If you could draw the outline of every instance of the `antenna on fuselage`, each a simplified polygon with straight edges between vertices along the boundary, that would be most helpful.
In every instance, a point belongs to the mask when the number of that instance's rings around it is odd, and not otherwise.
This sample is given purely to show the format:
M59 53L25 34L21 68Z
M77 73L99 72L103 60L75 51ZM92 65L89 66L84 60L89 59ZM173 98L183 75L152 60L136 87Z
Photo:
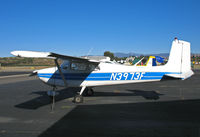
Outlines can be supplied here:
M91 47L86 56L86 59L92 51L93 49L93 47Z

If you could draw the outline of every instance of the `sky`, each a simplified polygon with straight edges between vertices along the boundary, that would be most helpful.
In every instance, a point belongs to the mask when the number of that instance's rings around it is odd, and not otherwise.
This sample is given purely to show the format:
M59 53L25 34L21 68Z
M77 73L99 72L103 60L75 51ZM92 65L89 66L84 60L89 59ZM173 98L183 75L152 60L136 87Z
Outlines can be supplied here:
M130 52L147 54L160 53L169 53L173 39L176 37L179 39L191 42L191 51L194 53L200 53L200 0L0 0L0 57L6 57L13 56L9 53L14 50L25 50L51 52L74 56L91 55L103 55L104 51L129 53Z

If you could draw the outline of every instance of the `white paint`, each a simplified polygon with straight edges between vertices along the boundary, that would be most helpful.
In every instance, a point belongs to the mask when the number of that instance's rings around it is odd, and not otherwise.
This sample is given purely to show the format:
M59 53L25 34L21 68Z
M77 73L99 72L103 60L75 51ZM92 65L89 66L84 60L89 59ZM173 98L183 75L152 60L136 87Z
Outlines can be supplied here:
M191 43L175 39L172 43L172 47L170 53L169 60L167 64L162 66L154 66L150 65L146 66L127 66L119 64L113 63L99 62L98 68L100 68L101 69L96 69L91 72L87 71L69 70L70 69L62 70L62 71L66 73L87 73L85 72L92 73L112 73L110 80L113 80L111 81L95 81L73 80L67 80L68 86L78 86L82 87L95 86L109 85L120 84L134 83L141 82L160 81L157 79L141 80L141 79L145 73L146 72L170 72L181 73L179 74L167 74L167 76L178 78L185 79L193 75L190 64L191 64L190 57L190 44ZM49 58L50 53L48 52L38 52L18 51L13 51L15 52L10 52L14 55L24 57L45 57ZM41 78L41 80L45 82L47 84L59 86L64 86L64 84L63 80L59 79L58 79ZM55 67L46 69L38 70L36 71L39 73L58 73L57 69L58 68ZM69 57L69 61L71 59L81 61L88 61L86 64L93 63L94 63L94 61L90 62L87 59L80 59L72 57L68 56L65 56L64 60L65 59ZM131 80L122 80L123 76L127 79L129 74L131 75L132 73ZM62 55L60 55L61 60L62 59Z

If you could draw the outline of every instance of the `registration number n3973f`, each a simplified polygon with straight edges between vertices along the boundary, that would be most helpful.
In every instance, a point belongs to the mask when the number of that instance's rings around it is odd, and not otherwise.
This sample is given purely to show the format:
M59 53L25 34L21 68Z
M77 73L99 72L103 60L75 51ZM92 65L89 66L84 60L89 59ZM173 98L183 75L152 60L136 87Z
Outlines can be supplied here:
M111 80L142 80L140 79L144 76L145 72L119 72L115 73L112 73L110 79Z

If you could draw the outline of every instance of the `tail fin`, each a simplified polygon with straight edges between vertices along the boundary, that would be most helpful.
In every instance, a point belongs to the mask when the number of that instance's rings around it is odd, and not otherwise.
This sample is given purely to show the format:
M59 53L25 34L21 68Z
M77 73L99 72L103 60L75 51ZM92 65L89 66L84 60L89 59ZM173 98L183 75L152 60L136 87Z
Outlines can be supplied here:
M171 71L172 72L178 72L175 74L167 74L167 76L178 78L185 79L193 75L194 74L192 70L191 69L191 58L190 47L190 43L185 41L179 40L178 41L176 37L175 39L172 43L172 45L169 57L168 63L166 65L167 69Z

